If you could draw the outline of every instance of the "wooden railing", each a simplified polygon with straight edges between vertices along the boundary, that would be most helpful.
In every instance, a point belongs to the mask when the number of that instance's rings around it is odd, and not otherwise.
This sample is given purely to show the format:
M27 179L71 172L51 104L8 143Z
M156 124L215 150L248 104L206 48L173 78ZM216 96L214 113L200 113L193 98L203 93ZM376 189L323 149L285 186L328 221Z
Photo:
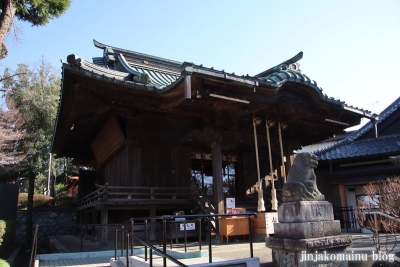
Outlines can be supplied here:
M166 187L137 187L115 186L109 186L107 182L104 186L96 184L97 190L87 195L79 200L78 207L80 208L94 205L98 203L125 203L141 201L145 202L164 201L171 201L188 200L193 198L192 188Z

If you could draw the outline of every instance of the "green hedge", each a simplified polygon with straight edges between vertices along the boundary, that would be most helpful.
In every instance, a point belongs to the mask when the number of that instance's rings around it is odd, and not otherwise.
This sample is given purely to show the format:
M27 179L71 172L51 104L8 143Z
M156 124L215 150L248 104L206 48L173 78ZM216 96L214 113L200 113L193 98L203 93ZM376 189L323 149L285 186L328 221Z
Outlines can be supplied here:
M51 196L44 195L40 194L34 194L33 197L33 207L36 207L44 205L49 205L53 199ZM28 193L20 193L18 199L18 209L23 210L27 209L28 201Z

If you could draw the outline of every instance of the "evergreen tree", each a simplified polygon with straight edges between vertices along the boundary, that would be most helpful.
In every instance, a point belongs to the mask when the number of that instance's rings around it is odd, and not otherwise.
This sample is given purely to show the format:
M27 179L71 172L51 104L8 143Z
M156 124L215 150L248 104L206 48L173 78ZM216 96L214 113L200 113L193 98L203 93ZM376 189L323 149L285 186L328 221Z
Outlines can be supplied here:
M70 0L0 0L0 48L0 60L6 57L8 53L4 40L12 25L15 19L28 22L32 24L32 26L42 26L46 24L51 20L60 16L70 7Z
M25 175L30 167L36 174L36 187L42 194L47 186L49 155L49 150L52 140L53 129L57 114L61 84L60 76L55 72L53 67L47 63L42 59L39 66L35 69L25 64L19 64L16 72L21 74L16 76L11 77L6 69L4 76L8 78L2 81L3 87L7 88L6 97L7 103L13 103L13 109L17 111L20 124L19 128L25 133L18 141L18 146L14 146L14 151L25 156L18 159L18 168L11 168L15 165L3 164L3 168L0 167L0 178L3 182L11 177L15 179L19 176ZM63 172L63 164L58 160L52 160L53 169L56 169L59 174ZM11 112L10 108L6 113Z

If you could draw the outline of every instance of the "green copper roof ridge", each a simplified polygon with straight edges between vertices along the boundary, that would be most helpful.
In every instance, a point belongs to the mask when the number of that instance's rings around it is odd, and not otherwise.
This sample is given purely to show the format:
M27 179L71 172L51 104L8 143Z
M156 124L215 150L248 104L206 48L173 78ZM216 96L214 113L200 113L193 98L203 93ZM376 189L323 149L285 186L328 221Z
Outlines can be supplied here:
M276 69L284 65L289 65L295 63L301 59L302 59L303 55L303 52L301 51L293 57L283 62L256 75L253 76L256 77L264 77L277 71L279 69Z
M93 40L95 47L102 49L106 49L108 47L114 50L114 52L118 52L120 53L122 52L128 54L133 54L135 55L153 59L176 65L176 67L180 67L182 64L182 62L171 60L163 58L150 55L130 50L120 48L112 46L106 45L97 41L94 38Z

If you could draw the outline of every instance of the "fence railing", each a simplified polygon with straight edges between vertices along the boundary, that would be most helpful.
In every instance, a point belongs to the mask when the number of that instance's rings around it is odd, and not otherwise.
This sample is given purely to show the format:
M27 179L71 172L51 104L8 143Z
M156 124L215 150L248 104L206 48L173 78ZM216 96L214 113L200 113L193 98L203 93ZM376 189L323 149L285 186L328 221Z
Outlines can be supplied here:
M96 184L97 190L83 197L79 200L78 207L80 208L93 205L93 204L101 202L101 203L108 202L112 203L115 202L122 203L126 202L127 203L137 201L148 201L148 202L160 200L165 201L172 201L187 200L193 197L192 187L184 187L180 188L174 187L137 187L115 186L110 186L106 183L104 186Z
M166 266L167 258L180 266L186 266L167 254L167 239L170 238L170 247L172 250L172 240L171 229L177 224L182 224L183 226L185 253L187 250L187 228L189 223L197 223L199 231L198 233L199 251L202 250L202 228L209 230L206 233L208 244L208 261L212 264L212 251L211 220L223 217L247 217L249 228L249 247L250 257L253 257L252 222L251 217L257 217L256 213L243 213L241 214L217 214L207 215L203 214L195 215L168 215L155 217L141 218L132 218L123 224L119 225L111 224L90 224L68 225L36 225L32 248L30 263L29 267L33 267L35 263L36 254L38 243L38 233L40 227L52 228L56 229L61 228L66 228L75 227L75 233L80 235L80 251L83 251L84 240L87 234L88 229L94 230L96 226L103 227L115 227L115 259L117 259L118 246L121 250L121 257L126 257L127 264L129 264L129 256L134 255L135 240L145 246L145 261L149 260L152 267L153 256L153 252L155 252L163 257L163 266ZM156 231L160 232L162 244L162 250L157 248L148 241L149 224L156 224ZM144 240L137 236L136 233L144 230L145 234ZM129 224L131 227L130 231L126 230ZM121 233L121 239L118 238L118 232ZM208 227L203 227L205 222ZM167 230L169 227L169 237ZM144 223L137 223L141 221ZM120 244L117 243L119 239ZM149 250L150 255L147 254Z
M35 267L35 262L37 250L38 242L37 243L38 237L38 235L39 225L36 225L33 241L31 252L29 267Z
M256 213L243 213L241 214L224 214L202 215L169 215L156 217L142 218L132 218L124 224L116 227L115 238L115 259L117 259L118 243L118 229L121 234L120 244L121 252L121 257L126 257L126 266L129 267L129 257L134 255L134 240L138 240L141 244L145 246L145 261L149 260L149 265L153 267L152 251L155 251L163 257L163 266L167 266L166 261L167 259L171 260L179 266L187 266L168 255L167 254L167 226L168 224L171 231L171 225L179 224L183 224L185 240L185 253L187 250L187 243L186 234L187 230L186 228L188 223L200 222L200 228L202 221L206 220L208 225L208 232L207 234L209 263L212 263L212 251L211 224L211 220L212 218L216 219L220 217L248 217L249 233L249 245L250 257L253 258L252 224L251 216L257 217ZM147 240L145 241L139 238L134 234L134 223L139 220L144 221L147 226L148 220L156 221L160 221L162 225L162 251L149 244L147 234L145 238ZM130 221L132 228L131 232L127 231L123 226ZM200 230L199 243L199 250L201 250L202 245L201 236L201 232ZM147 251L149 248L150 254L148 258ZM171 241L170 248L172 248L172 239ZM125 256L124 254L124 250L126 250ZM145 229L147 229L146 225Z
M357 229L358 227L357 220L355 216L355 209L353 209L351 205L346 207L338 207L333 209L334 213L334 219L340 221L341 227L342 229L346 229L347 233L350 229Z

